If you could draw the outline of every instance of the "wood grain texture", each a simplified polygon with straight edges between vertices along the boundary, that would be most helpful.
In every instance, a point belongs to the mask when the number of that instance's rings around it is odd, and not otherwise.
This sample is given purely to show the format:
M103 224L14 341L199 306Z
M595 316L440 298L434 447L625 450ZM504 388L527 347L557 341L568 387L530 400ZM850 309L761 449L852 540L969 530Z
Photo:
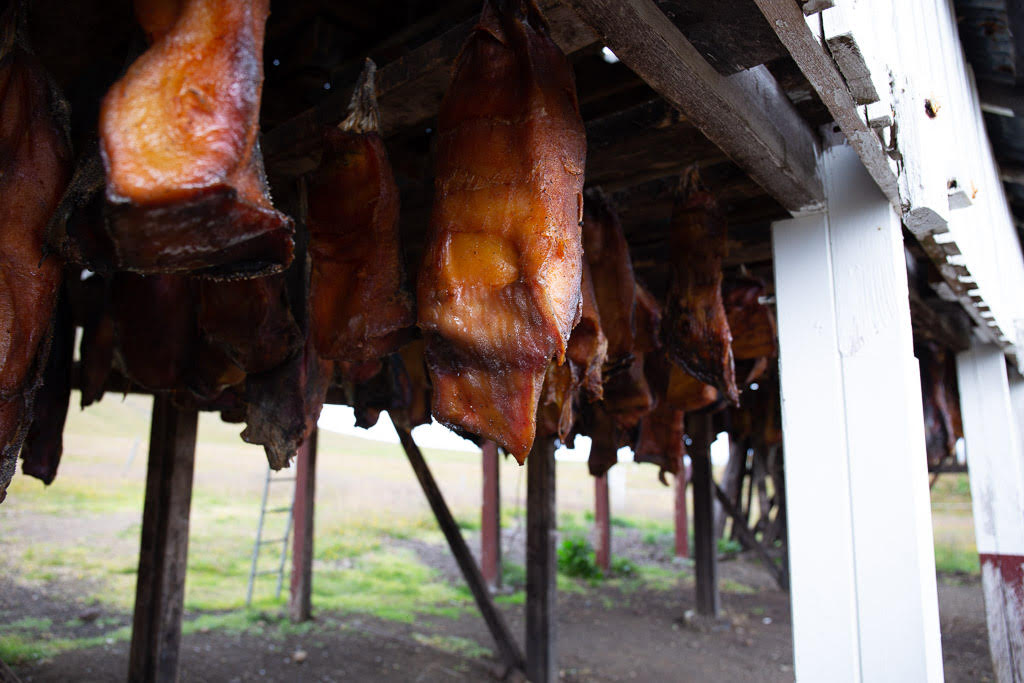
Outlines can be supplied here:
M527 461L527 485L526 596L526 674L531 683L553 683L558 680L556 595L557 561L554 533L557 527L555 496L555 477L554 440L542 438L537 439Z
M691 413L686 418L687 433L691 440L688 450L691 458L694 514L694 549L696 606L698 614L714 617L719 615L721 607L718 583L717 546L713 528L713 489L715 485L712 477L710 455L710 445L714 438L711 414Z
M824 196L817 168L818 147L813 133L796 111L767 69L762 65L726 78L718 73L651 0L567 0L583 20L594 28L608 47L626 64L671 104L679 108L692 123L788 210L799 213L820 208Z
M902 212L898 183L876 134L869 128L860 114L849 90L830 55L825 52L820 41L810 30L799 6L791 0L754 0L831 114L851 145L857 152L869 173L893 207Z
M483 487L481 511L481 572L489 588L493 590L501 587L502 572L501 553L501 516L500 493L500 464L497 446L494 442L487 441L482 446Z
M294 623L300 623L312 619L312 600L314 524L316 476L317 440L318 431L315 426L310 435L299 448L295 461L296 472L293 514L294 531L292 553L292 564L288 610L290 620Z
M173 406L169 397L161 396L154 399L135 603L129 659L128 680L135 681L173 683L177 680L188 544L189 525L198 414L195 410L179 410Z

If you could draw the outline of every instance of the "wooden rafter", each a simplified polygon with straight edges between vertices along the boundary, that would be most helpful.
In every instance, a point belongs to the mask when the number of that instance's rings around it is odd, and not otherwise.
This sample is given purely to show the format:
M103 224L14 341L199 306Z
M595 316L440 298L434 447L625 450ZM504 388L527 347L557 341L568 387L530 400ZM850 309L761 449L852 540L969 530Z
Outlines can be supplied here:
M896 210L902 213L897 179L882 148L876 133L870 129L858 110L848 87L835 63L808 26L801 9L793 0L754 0L820 98L880 189Z
M716 71L651 0L567 0L584 21L594 28L608 47L659 94L684 113L688 120L788 210L796 213L818 209L825 198L818 168L819 147L814 134L789 101L773 76L762 65L727 77Z

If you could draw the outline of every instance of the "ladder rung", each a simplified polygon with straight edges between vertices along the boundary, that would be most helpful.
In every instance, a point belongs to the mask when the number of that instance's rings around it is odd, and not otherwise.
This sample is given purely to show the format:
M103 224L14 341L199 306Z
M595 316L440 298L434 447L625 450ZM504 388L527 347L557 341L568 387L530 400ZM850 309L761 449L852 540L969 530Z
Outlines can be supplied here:
M279 538L266 540L261 540L259 545L278 543L282 543L288 540L284 537Z
M280 506L282 507L269 508L264 511L270 513L278 513L291 511L291 506Z
M262 570L264 571L259 571L255 573L255 576L259 576L273 574L279 574L278 570Z

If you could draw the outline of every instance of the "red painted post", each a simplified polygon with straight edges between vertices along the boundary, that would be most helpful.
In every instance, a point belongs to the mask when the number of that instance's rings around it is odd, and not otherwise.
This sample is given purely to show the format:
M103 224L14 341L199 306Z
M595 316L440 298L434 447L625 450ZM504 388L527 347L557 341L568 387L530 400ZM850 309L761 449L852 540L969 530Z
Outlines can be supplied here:
M610 551L611 537L609 493L607 473L594 479L595 485L595 524L597 533L596 554L596 563L601 570L607 573L610 568Z
M685 463L685 458L681 455L675 482L675 557L680 558L690 558L688 524L687 497L687 487L690 477L690 468Z
M293 531L292 568L290 584L289 614L291 621L298 623L309 620L311 616L311 603L314 511L317 438L317 431L315 427L309 438L300 447L296 457L296 487L293 511Z
M501 587L501 540L499 460L496 443L488 441L482 445L483 480L481 534L481 572L489 589L493 591Z

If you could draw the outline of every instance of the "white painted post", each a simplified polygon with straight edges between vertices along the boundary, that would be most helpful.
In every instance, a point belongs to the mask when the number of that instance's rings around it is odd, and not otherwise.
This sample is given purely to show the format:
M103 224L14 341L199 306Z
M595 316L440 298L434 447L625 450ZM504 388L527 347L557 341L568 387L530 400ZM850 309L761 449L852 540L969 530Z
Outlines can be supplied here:
M979 346L957 355L958 379L966 444L977 548L980 556L992 661L997 680L1001 683L1019 683L1024 680L1024 478L1022 474L1021 425L1016 416L1024 415L1024 381L1009 382L1003 352L995 346Z
M772 226L781 357L781 380L796 677L806 681L941 681L943 676L919 371L913 349L901 223L850 147L834 143L823 156L828 213L779 222Z

